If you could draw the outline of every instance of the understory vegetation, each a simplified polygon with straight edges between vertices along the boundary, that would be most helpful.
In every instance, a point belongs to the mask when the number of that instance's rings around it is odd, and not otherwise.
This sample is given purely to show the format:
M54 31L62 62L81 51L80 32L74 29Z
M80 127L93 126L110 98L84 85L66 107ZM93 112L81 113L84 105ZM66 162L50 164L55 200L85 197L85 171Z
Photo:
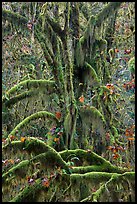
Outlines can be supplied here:
M2 202L135 202L135 2L2 2L2 118Z

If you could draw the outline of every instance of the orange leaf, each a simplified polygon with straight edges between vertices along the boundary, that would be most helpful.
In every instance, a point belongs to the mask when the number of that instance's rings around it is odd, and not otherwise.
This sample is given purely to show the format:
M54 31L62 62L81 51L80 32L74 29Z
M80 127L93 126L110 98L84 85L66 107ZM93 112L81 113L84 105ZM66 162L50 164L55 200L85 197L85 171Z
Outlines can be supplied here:
M114 90L114 85L112 84L106 84L106 86L109 90L110 89Z
M55 113L56 117L56 118L60 119L61 117L61 112L57 112Z
M79 96L79 100L82 104L84 101L84 97L83 94L80 98Z
M134 132L132 128L128 128L127 130L126 128L125 135L126 136L133 136L134 134Z
M47 178L43 179L43 183L42 181L43 186L48 187L49 187L50 184L48 179Z
M113 150L113 153L116 153L118 151L115 147Z
M136 139L134 137L130 137L126 139L130 141L132 141Z
M57 142L59 141L59 138L54 138L54 141Z
M115 159L119 158L119 154L113 154L112 157L113 155L113 159Z
M21 139L21 142L23 142L27 139L25 137L21 137L20 141Z
M112 150L116 147L112 146L108 146L107 148L108 150Z
M118 53L120 51L117 49L115 49L115 53Z
M9 163L14 164L14 160L12 159L8 160L8 162L11 162Z

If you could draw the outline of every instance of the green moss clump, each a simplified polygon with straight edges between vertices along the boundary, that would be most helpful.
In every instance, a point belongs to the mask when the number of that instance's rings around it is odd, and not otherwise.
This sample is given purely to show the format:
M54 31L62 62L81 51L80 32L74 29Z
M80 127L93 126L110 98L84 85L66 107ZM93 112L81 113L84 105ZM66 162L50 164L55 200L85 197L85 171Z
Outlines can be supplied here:
M89 106L91 107L81 107L80 111L80 115L82 119L83 128L86 130L88 126L89 127L91 124L92 126L92 130L95 131L97 130L100 131L100 134L104 134L104 128L106 123L104 118L102 114L101 114L99 110L98 110L93 106Z
M135 74L135 57L132 57L128 62L128 69L130 70L131 74Z
M52 113L45 111L41 111L37 112L33 114L30 116L29 116L26 118L15 127L8 136L9 138L11 134L12 135L15 135L17 130L18 130L25 126L32 120L34 120L38 118L46 118L56 122L57 124L58 122L58 121L56 117Z
M27 175L28 164L29 166L29 161L28 160L24 160L20 162L20 163L13 167L7 172L2 175L2 182L5 183L7 178L10 177L10 178L16 176L23 177L21 178L25 177L26 173Z
M82 49L81 41L79 39L79 42L77 42L76 51L76 65L79 67L83 66L84 62L84 53Z
M86 62L85 63L85 68L83 73L84 83L88 84L88 85L93 86L96 87L94 86L99 86L100 81L95 70L91 65Z
M6 94L9 95L15 93L17 91L19 91L23 88L29 88L27 89L34 88L43 88L41 87L45 88L46 87L47 89L55 85L55 82L54 81L46 80L27 80L23 81L19 83L13 87L8 91L7 92Z

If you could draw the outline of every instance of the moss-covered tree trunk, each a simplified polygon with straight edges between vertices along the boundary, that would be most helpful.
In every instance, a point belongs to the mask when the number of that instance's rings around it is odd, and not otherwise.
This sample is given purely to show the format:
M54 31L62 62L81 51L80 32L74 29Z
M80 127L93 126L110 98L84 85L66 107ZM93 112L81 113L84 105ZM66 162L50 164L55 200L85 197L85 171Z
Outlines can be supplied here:
M94 15L86 16L83 21L82 17L85 15L85 10L82 11L82 3L74 2L50 2L35 4L35 2L29 3L30 14L35 7L35 21L30 22L30 16L26 17L12 11L4 9L2 13L3 19L8 21L12 25L16 25L23 31L29 28L33 35L35 42L37 42L44 56L46 63L46 69L50 69L50 75L49 80L41 79L42 71L35 65L33 69L39 72L38 79L22 81L7 91L3 97L3 108L7 115L13 107L16 108L16 104L27 100L40 98L43 94L42 102L49 101L47 106L42 105L42 110L34 112L22 119L11 130L7 131L6 139L3 143L3 174L2 178L3 188L3 201L14 202L103 202L126 202L135 200L135 183L134 172L128 172L129 169L115 166L101 156L105 152L107 147L114 148L114 143L117 148L116 151L120 151L119 146L118 134L111 109L110 104L115 102L117 96L111 83L111 73L110 66L107 62L108 55L113 59L113 54L110 49L112 44L107 31L111 23L115 21L117 12L122 2L115 2L105 3L101 11ZM27 133L29 124L36 120L39 126L44 119L45 130L47 127L47 132L43 141L35 137L30 137ZM21 129L25 130L26 135L22 137ZM86 10L90 12L91 4ZM112 38L114 30L112 28L111 36ZM109 139L105 136L109 134Z

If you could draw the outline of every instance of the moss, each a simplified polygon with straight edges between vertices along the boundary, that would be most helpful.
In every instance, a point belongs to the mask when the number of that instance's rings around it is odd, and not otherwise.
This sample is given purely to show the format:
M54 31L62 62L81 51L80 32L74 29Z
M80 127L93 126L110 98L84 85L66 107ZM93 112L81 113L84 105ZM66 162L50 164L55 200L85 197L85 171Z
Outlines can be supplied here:
M28 165L29 165L29 161L27 160L23 160L25 161L21 161L20 163L13 167L8 171L2 175L2 181L4 184L6 180L8 177L12 178L10 177L18 176L23 178L27 173Z
M40 118L46 118L56 122L57 123L58 121L56 117L52 113L45 111L40 111L36 113L35 113L30 116L29 116L26 118L15 127L8 136L9 138L11 134L12 135L15 135L17 130L18 130L27 125L30 121Z
M7 90L7 95L9 95L15 93L17 91L19 91L23 88L29 88L27 89L34 88L43 88L41 87L49 89L47 88L50 87L48 88L53 87L54 87L55 83L54 81L46 80L26 80L24 81L23 81L19 83L13 87L8 91Z
M41 179L38 179L36 180L34 185L30 185L26 187L24 187L26 188L22 191L15 197L11 200L9 201L12 202L34 202L37 196L39 191L42 189L44 189L44 185L43 187Z
M23 28L22 31L24 28L27 29L27 26L26 26L28 22L28 19L25 17L17 13L13 12L9 10L2 9L2 13L3 19L9 20L8 21L13 23L18 26Z
M135 173L133 172L127 172L123 174L119 174L121 175L114 173L116 174L113 174L111 178L104 184L94 193L92 194L92 198L89 200L93 202L98 202L102 194L107 190L108 186L113 186L113 188L115 188L115 184L118 185L118 183L121 183L123 178L124 177L125 177L130 180L130 179L133 180L131 179L136 177L134 177L135 175Z
M99 26L103 23L101 22L104 22L105 19L112 15L112 12L113 14L115 10L116 11L120 6L122 2L111 2L106 5L104 7L101 11L102 12L99 12L96 16L96 25Z
M53 167L57 166L63 168L61 169L65 169L66 173L70 174L70 172L69 168L66 163L57 152L53 149L49 150L48 152L44 153L42 153L36 156L36 157L31 160L34 161L40 161L44 166L48 167L51 166L49 167Z
M12 141L11 143L9 137L7 140L7 144L6 144L2 147L2 151L4 155L6 152L10 152L14 151L14 153L18 151L18 150L22 150L24 146L24 145L25 144L20 141Z
M79 41L78 43L77 41L76 52L75 54L77 55L75 55L76 59L76 64L78 67L82 67L84 63L84 51L82 49L81 41Z
M25 140L24 149L25 150L30 153L34 153L34 155L40 154L41 153L49 151L47 150L54 149L45 143L45 142L33 137L29 137L29 138Z
M72 172L73 173L77 173L82 174L90 172L101 172L116 173L122 173L126 171L127 169L125 170L121 168L119 168L110 164L111 163L103 163L105 164L97 165L85 166L73 167Z
M98 110L93 106L90 107L81 107L80 110L80 115L82 119L83 130L86 131L89 127L90 126L92 125L92 129L95 133L98 130L102 136L104 134L105 122L106 124L104 117L100 112L99 110Z
M135 74L135 57L132 57L128 62L128 69L130 70L131 74Z
M22 93L17 95L18 96L13 97L8 100L4 99L3 102L5 106L10 108L10 107L21 100L25 99L26 98L31 97L37 93L39 92L36 90L29 90L31 91L26 91Z
M71 133L72 122L71 118L72 120L72 118L69 112L68 112L65 118L64 123L64 127L66 135L66 138L65 145L68 146L68 134Z
M86 166L87 164L87 163L91 165L95 164L98 165L103 164L105 160L106 159L104 159L100 156L95 153L90 151L89 153L88 151L81 149L78 149L74 150L66 150L59 152L59 153L64 160L67 160L69 157L69 160L74 157L74 154L76 158L77 156L82 163L86 161L87 161Z
M98 78L97 74L95 70L91 65L86 62L85 63L85 68L83 73L84 77L84 82L95 87L95 86L99 85L100 80Z

